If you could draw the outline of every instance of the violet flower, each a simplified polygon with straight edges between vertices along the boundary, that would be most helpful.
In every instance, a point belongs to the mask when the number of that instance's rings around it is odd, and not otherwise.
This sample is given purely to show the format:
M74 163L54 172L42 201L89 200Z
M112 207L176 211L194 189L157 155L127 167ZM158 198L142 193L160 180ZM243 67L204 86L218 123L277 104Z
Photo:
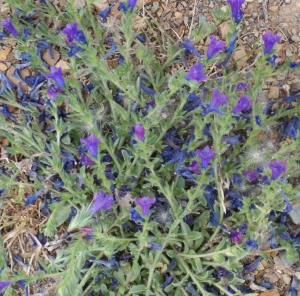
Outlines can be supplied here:
M55 100L57 95L60 94L64 94L64 91L60 89L61 88L53 84L52 84L48 87L47 92L47 93L52 100Z
M6 38L7 36L7 34L2 31L0 33L0 40L2 40L2 38Z
M218 107L219 105L223 105L227 103L227 101L229 98L230 97L220 92L216 86L214 89L213 97L211 102L210 105L214 107Z
M244 13L241 9L242 4L246 1L244 0L228 0L226 1L230 4L232 13L232 17L235 21L236 24L239 24L244 14Z
M242 242L243 234L238 231L234 231L236 230L230 232L230 237L232 241L233 242L237 242L235 243L241 244Z
M132 10L133 10L136 4L137 0L128 0L128 8Z
M275 55L273 55L270 57L266 59L271 65L271 67L275 67L275 62L278 56L274 54Z
M255 121L258 126L261 126L261 119L259 115L255 115Z
M190 40L186 38L186 40L181 44L180 48L181 48L185 49L184 54L188 54L193 53L200 59L201 59L201 56Z
M145 130L142 124L136 124L135 126L134 124L133 130L134 128L134 132L139 139L140 140L144 142L145 136Z
M199 83L207 79L207 76L204 74L203 69L203 64L198 62L196 64L192 66L189 72L185 75L186 80L195 80Z
M135 203L139 205L141 207L143 215L147 216L149 212L151 205L155 203L156 202L156 198L151 198L147 196L144 196L139 199L135 199Z
M50 74L45 74L45 76L47 79L51 79L55 81L57 85L61 87L65 87L65 84L64 79L62 73L62 68L60 67L58 68L54 66L52 66L50 72Z
M192 160L188 168L189 171L191 171L196 174L199 175L201 172L199 168L198 162L196 160Z
M97 138L95 134L92 134L87 137L89 138L83 139L85 138L80 138L80 142L86 146L89 152L92 156L96 158L98 154L98 146L100 142L100 139Z
M86 154L81 154L80 156L80 160L82 164L82 165L91 166L95 164L95 162L89 158Z
M217 41L215 35L211 34L213 35L210 35L210 39L211 41L208 47L207 52L207 58L210 59L217 53L221 51L225 48L225 42L221 41Z
M167 286L171 284L175 276L176 275L171 275L167 277L164 283L161 287L162 290L164 290Z
M250 84L248 83L238 82L238 84L236 86L236 91L243 91L250 87Z
M284 163L283 161L279 160L273 160L273 161L269 163L269 168L271 169L272 173L272 180L276 180L282 173L286 172L287 168Z
M216 156L216 153L213 152L211 148L208 147L210 146L207 146L202 150L197 149L196 152L200 158L201 160L201 165L203 169L206 169L208 167L210 160Z
M3 19L2 22L2 26L11 33L14 37L18 37L19 35L19 34L16 29L12 23L11 19L9 18L7 19Z
M87 44L83 31L77 29L78 25L77 21L73 23L67 24L63 30L61 32L62 34L67 35L65 42L69 44L70 43L74 40L81 43Z
M268 30L262 37L264 44L264 54L268 54L272 49L274 45L276 42L280 42L281 38L282 37L275 34Z
M135 222L136 223L138 223L138 221L144 222L144 218L142 218L140 214L133 208L130 208L131 220Z
M11 283L12 285L13 280L10 280L6 281L0 282L0 290L1 290L10 285Z
M257 172L255 171L246 171L242 172L242 173L248 180L252 182L258 179L259 176Z
M285 204L285 208L283 210L284 213L288 213L292 211L293 209L293 208L290 202L289 201L289 200L285 193L280 189L279 191L282 196L283 196Z
M24 27L23 31L23 35L22 40L25 42L28 36L31 32L31 30L29 28L25 27Z
M93 203L90 208L91 213L95 213L100 210L108 210L112 208L111 204L112 204L114 200L112 196L108 194L105 194L102 190L98 191L100 192L94 193Z
M79 52L84 52L84 48L83 50L81 47L73 45L68 46L70 47L70 49L68 53L68 57L72 57L78 53Z
M252 104L251 105L251 101L250 97L244 95L240 95L240 97L238 101L236 106L235 106L232 111L235 115L236 114L242 111L250 109Z

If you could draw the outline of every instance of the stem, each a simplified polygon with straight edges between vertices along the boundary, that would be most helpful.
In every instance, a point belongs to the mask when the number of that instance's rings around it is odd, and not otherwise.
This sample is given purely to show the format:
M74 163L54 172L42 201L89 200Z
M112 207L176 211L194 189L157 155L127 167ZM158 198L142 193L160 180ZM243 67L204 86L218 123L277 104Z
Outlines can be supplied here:
M188 255L190 254L178 253L177 255L182 257L189 258L200 258L211 257L217 254L220 254L225 253L231 250L233 248L228 248L220 251L208 253L202 254Z

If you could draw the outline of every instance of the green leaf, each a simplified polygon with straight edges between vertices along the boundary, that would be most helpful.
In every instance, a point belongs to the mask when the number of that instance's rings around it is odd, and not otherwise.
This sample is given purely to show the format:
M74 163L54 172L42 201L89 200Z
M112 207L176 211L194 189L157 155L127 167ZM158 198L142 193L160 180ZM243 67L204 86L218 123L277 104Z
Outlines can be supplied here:
M70 212L71 205L61 205L61 203L56 205L57 206L53 211L47 222L46 226L44 230L44 234L47 236L53 236L55 233L58 227L61 225L68 219Z
M134 286L129 290L129 294L136 294L134 293L138 294L143 292L146 291L146 286L144 285L136 285L138 286Z

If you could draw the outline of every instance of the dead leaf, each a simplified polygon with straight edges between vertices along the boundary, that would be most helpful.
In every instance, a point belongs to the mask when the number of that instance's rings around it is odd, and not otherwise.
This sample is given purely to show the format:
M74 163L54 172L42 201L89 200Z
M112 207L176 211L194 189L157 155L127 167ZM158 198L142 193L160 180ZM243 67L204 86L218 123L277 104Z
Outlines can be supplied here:
M131 207L131 203L135 200L132 199L132 195L129 191L124 197L120 197L119 194L119 190L117 189L115 189L115 196L117 201L121 208L124 208L129 211Z

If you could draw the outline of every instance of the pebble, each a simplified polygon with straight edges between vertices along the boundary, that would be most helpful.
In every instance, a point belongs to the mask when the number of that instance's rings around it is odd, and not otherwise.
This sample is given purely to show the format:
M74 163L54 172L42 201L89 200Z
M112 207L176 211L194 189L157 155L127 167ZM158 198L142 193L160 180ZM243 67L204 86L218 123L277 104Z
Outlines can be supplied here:
M8 67L7 66L6 64L2 63L0 63L0 71L4 72L5 71L6 71Z
M292 282L291 286L294 287L298 292L300 289L300 280L295 276L293 276Z
M299 224L300 222L300 204L295 204L297 205L294 205L291 212L289 212L289 214L295 224ZM292 90L292 93L295 89L297 91L299 89L299 85L298 83L296 84L292 84L291 92Z
M288 285L289 285L291 281L291 277L289 276L290 275L284 274L282 278L283 278L284 282Z
M152 13L156 13L159 9L159 3L157 2L153 2L151 11Z
M291 0L285 0L286 5L287 4L290 4L291 2Z
M43 59L48 65L53 66L59 61L60 57L60 53L52 47L54 59L51 58L50 53L48 48L43 54L42 57Z
M255 11L252 15L252 18L255 19L259 16L258 15Z
M175 19L179 19L182 18L182 13L177 11L176 11L174 15L175 15Z
M290 38L295 42L300 42L300 37L296 35L294 35Z
M19 79L11 75L13 74L15 70L15 66L13 66L9 68L6 74L7 78L16 86L18 86ZM28 68L24 68L26 69L20 70L20 76L24 79L25 77L30 75ZM20 85L23 92L27 93L28 87L22 81Z
M1 50L0 53L0 61L5 61L7 57L11 51L11 49L3 49L5 50Z
M269 90L268 99L278 99L279 97L279 87L273 86L271 86Z

